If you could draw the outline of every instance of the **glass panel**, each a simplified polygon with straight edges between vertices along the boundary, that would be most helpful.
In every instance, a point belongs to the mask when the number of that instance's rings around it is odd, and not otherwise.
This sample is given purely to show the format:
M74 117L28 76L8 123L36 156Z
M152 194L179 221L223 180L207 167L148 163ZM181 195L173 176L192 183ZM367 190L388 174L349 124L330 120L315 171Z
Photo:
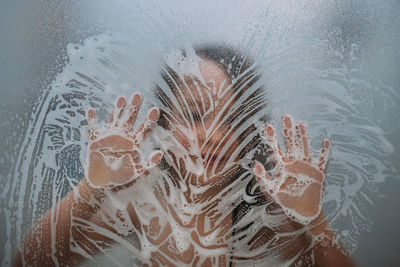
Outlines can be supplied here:
M8 4L3 19L6 26L1 38L4 43L1 83L5 93L1 103L3 152L1 156L0 204L1 264L43 265L48 264L68 265L209 266L351 265L355 263L367 266L383 261L394 266L400 260L395 252L398 216L394 213L400 176L396 164L399 160L395 153L399 148L400 81L399 76L399 6L397 2L350 1L346 2L289 1L251 2L231 1L188 3L173 1L154 1L147 3L131 1L88 1L65 4L40 3L36 7L28 3ZM377 242L383 245L369 251Z

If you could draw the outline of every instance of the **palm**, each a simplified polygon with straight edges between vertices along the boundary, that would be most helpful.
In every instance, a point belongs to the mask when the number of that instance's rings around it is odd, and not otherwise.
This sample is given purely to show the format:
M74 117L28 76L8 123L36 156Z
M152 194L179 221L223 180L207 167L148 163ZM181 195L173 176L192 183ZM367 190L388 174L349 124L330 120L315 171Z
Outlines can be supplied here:
M262 164L256 162L254 166L254 171L256 176L263 185L268 194L279 204L290 218L301 223L306 224L312 221L319 215L321 208L321 199L325 173L329 156L330 148L330 143L329 139L324 139L322 145L321 156L317 162L312 161L311 151L306 130L303 121L294 126L292 120L288 115L283 118L285 144L286 142L286 154L282 153L274 130L272 126L267 124L264 130L267 143L272 149L275 158L276 166L272 172L273 180L265 170Z
M113 145L118 144L131 143L129 139L125 137L116 135L113 135L101 138L90 145L89 160L89 177L94 185L106 185L111 182L122 184L135 174L133 158L130 154L128 147L121 146L120 149L110 149ZM130 145L128 146L131 148L134 146Z
M159 114L158 109L153 109L149 112L145 121L139 128L136 133L131 133L131 129L136 119L142 100L140 94L135 94L132 100L128 105L124 97L119 98L112 116L106 128L101 131L98 130L95 122L96 115L93 109L88 110L88 119L90 140L88 149L87 172L87 176L91 184L96 187L112 186L123 185L137 178L146 171L152 168L160 162L162 155L162 151L154 151L149 160L141 161L139 157L140 153L140 144L152 125L157 121Z

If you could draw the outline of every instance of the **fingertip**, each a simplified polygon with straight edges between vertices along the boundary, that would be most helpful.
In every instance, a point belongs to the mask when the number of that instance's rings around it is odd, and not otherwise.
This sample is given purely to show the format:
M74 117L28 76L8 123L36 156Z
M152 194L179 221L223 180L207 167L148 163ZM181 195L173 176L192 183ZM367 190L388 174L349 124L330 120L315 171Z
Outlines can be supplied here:
M89 108L87 112L87 118L92 119L94 119L96 117L96 113L94 109L93 108Z
M264 131L267 136L272 137L274 134L274 130L272 126L273 125L267 124L264 126Z
M151 109L148 114L148 119L152 121L157 121L159 117L160 113L158 108L155 107Z
M324 148L327 149L329 149L331 147L331 143L330 139L326 138L325 138L322 143Z
M287 128L291 128L292 126L292 119L290 115L285 115L282 117L282 121L285 127Z
M253 167L254 172L256 175L257 176L262 176L265 172L264 166L260 163L257 161L255 161Z
M126 98L124 96L120 96L117 101L117 108L123 108L121 107L125 106L126 102Z
M141 104L142 100L143 99L141 94L136 92L132 97L131 104L134 106L139 106Z
M158 151L154 151L152 156L151 159L152 163L158 164L160 163L163 156L163 152L159 150Z

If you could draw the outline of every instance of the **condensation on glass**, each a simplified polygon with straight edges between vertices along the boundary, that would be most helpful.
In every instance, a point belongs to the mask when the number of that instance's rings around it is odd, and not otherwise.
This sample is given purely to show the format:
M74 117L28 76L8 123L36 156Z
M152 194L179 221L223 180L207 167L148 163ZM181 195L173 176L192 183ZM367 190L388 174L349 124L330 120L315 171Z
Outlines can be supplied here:
M88 37L80 44L68 44L68 62L38 100L16 161L3 185L2 196L12 195L3 207L9 215L5 220L4 264L9 264L18 252L25 263L87 264L113 265L184 266L315 265L317 256L314 247L333 248L347 256L356 249L361 234L371 228L371 223L363 213L377 198L375 185L398 175L388 159L395 149L384 134L397 129L399 121L387 118L388 114L399 114L399 93L389 85L369 79L361 65L368 61L363 56L375 40L367 37L370 28L358 21L338 22L327 6L318 5L312 8L306 3L293 5L276 3L251 5L253 9L244 11L226 2L221 16L198 8L205 14L203 19L188 11L186 25L181 16L190 6L178 6L175 14L172 10L176 3L162 4L152 14L148 6L135 6L136 10L146 10L147 16L132 21L149 27L139 36L126 29L118 30L114 17L110 23L112 31ZM224 16L229 20L238 19L231 26L221 22ZM321 11L323 18L315 17Z

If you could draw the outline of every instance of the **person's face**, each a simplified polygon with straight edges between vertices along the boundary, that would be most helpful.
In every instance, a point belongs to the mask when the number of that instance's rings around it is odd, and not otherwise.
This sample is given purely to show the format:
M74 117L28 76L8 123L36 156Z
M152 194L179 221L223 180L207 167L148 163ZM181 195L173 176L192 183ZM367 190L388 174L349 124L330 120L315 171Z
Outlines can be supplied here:
M224 70L215 63L213 61L207 60L203 60L199 63L199 67L200 73L206 84L205 85L209 88L207 89L213 90L219 92L224 91L231 85L231 81L229 77L227 75Z
M218 174L233 155L228 155L226 152L228 148L235 148L239 146L239 142L230 136L229 125L224 124L220 117L222 112L228 108L230 100L233 94L231 87L231 81L225 71L212 61L208 60L202 60L199 64L199 69L201 77L185 76L185 82L187 90L182 94L188 104L194 122L191 127L187 127L184 133L175 132L175 137L188 151L191 159L195 166L201 165L206 171L203 175L208 177L199 178L200 184L207 184L218 179ZM197 147L193 147L193 143L197 144ZM197 105L197 109L193 107Z

